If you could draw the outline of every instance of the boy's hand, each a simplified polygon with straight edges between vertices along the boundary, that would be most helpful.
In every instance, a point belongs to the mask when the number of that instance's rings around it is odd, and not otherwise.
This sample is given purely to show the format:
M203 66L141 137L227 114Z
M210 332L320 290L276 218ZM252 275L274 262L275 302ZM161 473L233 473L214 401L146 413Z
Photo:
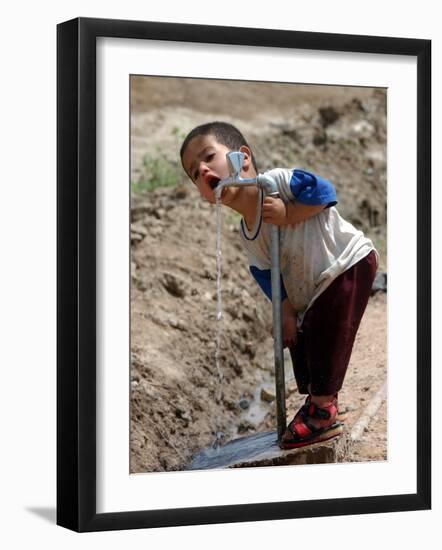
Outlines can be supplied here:
M296 312L292 306L287 297L282 303L282 321L283 343L283 347L293 347L297 342L297 316Z
M285 203L279 198L265 197L262 208L263 218L264 222L280 226L287 224L287 209Z

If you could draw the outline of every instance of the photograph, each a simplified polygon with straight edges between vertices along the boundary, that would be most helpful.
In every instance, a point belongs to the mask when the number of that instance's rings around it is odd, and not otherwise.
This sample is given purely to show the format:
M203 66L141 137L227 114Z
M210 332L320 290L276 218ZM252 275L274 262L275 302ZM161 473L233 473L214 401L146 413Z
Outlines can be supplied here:
M429 109L430 43L425 40L145 22L79 18L58 25L57 138L58 184L57 524L79 531L91 531L270 520L427 509L430 504L430 319L429 315L430 245Z
M387 339L387 88L153 76L133 73L130 77L130 355L130 473L137 473L295 465L381 461L388 460ZM272 277L281 281L279 290L272 287Z

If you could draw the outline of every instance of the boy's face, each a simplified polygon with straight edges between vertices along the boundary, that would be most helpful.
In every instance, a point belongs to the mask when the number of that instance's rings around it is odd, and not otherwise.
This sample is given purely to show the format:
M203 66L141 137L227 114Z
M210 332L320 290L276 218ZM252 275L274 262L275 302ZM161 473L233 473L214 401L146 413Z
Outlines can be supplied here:
M194 182L202 196L212 203L216 203L216 198L214 190L220 180L229 175L226 154L231 150L216 140L215 136L210 135L198 136L192 139L187 146L184 152L182 161L184 169L193 182ZM226 205L229 204L236 192L234 187L227 187L222 191L221 202Z

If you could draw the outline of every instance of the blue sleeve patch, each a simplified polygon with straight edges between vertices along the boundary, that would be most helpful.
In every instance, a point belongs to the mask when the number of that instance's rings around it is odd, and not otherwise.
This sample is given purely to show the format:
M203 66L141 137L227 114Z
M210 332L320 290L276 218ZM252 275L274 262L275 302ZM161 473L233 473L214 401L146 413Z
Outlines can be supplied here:
M327 207L334 206L337 202L336 192L333 184L329 181L308 172L301 170L293 170L290 185L291 191L297 201L307 205L327 205Z
M271 269L262 270L254 266L250 266L250 271L253 276L264 293L270 300L272 299L271 278ZM287 297L287 293L281 275L281 301Z

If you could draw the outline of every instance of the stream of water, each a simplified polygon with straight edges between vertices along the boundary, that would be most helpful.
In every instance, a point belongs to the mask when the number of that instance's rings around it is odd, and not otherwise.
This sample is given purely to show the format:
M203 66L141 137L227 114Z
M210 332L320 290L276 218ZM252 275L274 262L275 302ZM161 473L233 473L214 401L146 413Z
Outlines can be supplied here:
M222 333L222 289L221 285L222 269L222 259L221 240L222 224L221 201L220 195L216 194L216 270L217 274L216 279L217 298L216 315L216 329L215 352L215 362L218 379L218 385L216 393L216 398L218 403L222 403L223 391L223 373L220 364L220 353ZM222 441L224 434L219 428L219 424L217 420L215 423L215 440L212 445L215 449L219 447Z
M222 288L222 248L221 244L222 236L222 205L220 197L216 194L216 294L217 298L216 302L215 331L215 362L217 377L217 387L215 393L215 398L217 403L222 407L223 395L223 386L224 376L221 366L220 353L223 334ZM263 403L260 396L262 388L273 387L274 383L274 376L270 372L262 376L262 379L254 391L253 397L247 409L241 415L240 420L250 421L255 425L259 425L264 419L269 410L269 403ZM221 430L217 414L214 424L215 437L211 448L216 451L225 441L226 434Z
M216 303L216 308L215 351L215 362L217 377L217 386L215 394L215 398L218 404L222 406L223 394L223 383L224 377L221 365L220 354L223 331L222 290L222 215L221 200L216 193L216 294L217 298ZM253 397L247 409L241 414L241 419L249 421L256 425L263 421L269 410L269 403L262 403L260 396L261 389L266 387L273 386L274 382L272 376L269 372L262 380L260 384L255 388ZM224 442L226 434L221 430L217 415L214 425L215 438L212 444L212 449L217 450Z
M276 437L274 433L256 434L250 437L244 437L225 444L225 435L220 426L217 414L214 424L215 437L211 447L202 451L195 458L189 467L191 469L201 469L220 466L226 467L226 459L231 460L250 455L252 449L255 453L274 444ZM215 332L215 362L217 378L217 387L215 393L216 402L222 407L223 395L223 383L224 377L221 365L220 355L223 332L222 287L222 250L221 246L222 226L222 218L221 199L216 194L216 312L215 321L216 325ZM262 379L260 384L255 389L253 397L250 404L240 417L244 420L249 420L256 425L263 421L271 405L260 400L260 393L262 388L270 385L273 380L270 371ZM235 436L241 436L237 432Z

